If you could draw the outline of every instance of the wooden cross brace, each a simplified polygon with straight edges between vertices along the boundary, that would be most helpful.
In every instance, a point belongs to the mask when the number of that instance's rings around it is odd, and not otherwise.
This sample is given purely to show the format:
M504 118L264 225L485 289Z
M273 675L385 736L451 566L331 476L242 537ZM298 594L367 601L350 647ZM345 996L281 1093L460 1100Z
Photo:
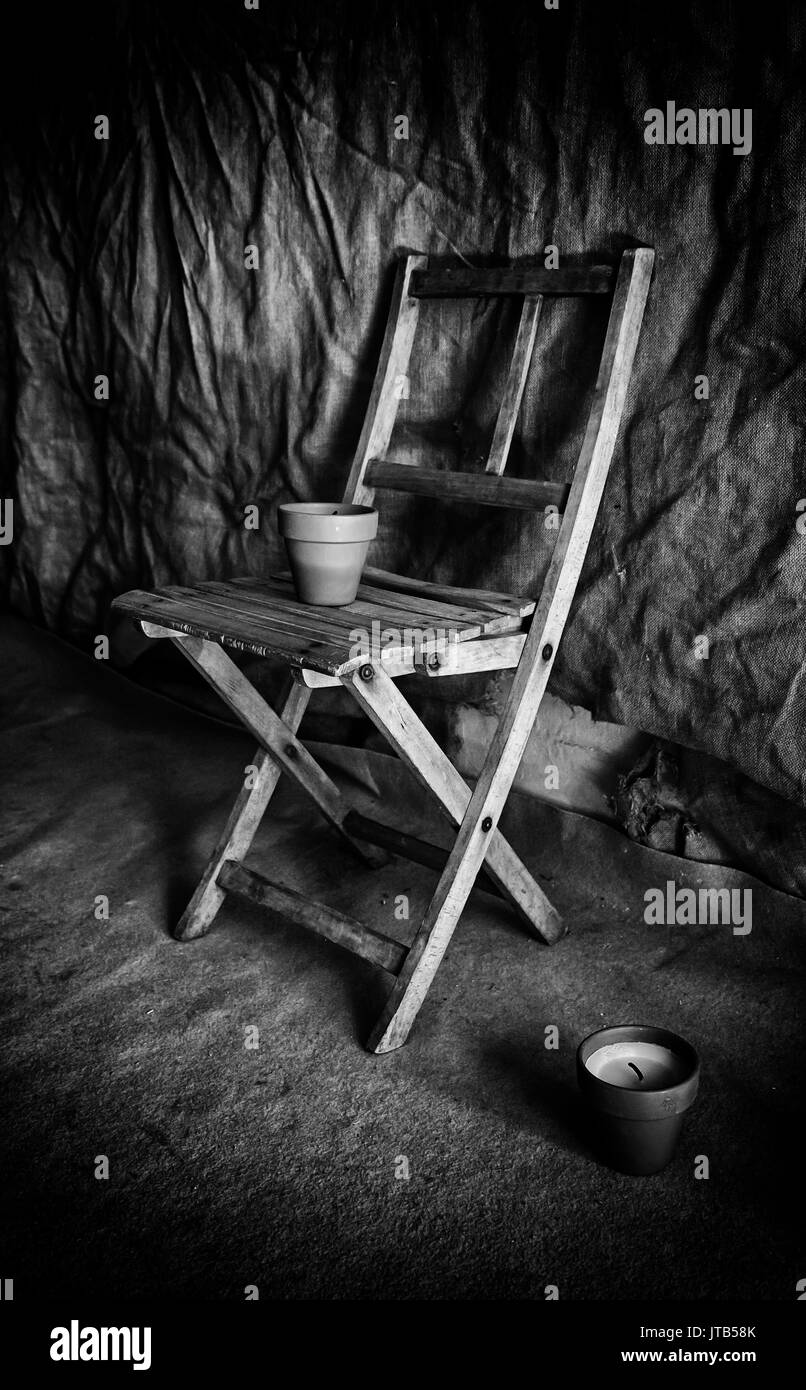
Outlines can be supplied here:
M498 815L482 814L471 835L469 821L474 795L378 661L343 676L342 683L437 802L442 812L460 832L451 854L395 832L380 836L413 859L445 865L437 889L410 949L391 938L247 869L242 865L283 771L298 783L345 842L365 862L376 866L387 857L370 843L358 840L351 827L372 835L373 824L354 812L335 784L298 739L297 732L311 692L303 683L292 681L282 700L280 715L271 709L219 644L143 622L147 636L170 638L260 743L250 784L242 787L203 876L175 931L183 942L205 934L228 892L250 898L382 967L397 978L387 1005L367 1044L377 1054L403 1045L446 949L468 897L483 867L489 882L512 905L533 934L551 944L564 933L561 919L496 825ZM515 772L498 790L502 806Z

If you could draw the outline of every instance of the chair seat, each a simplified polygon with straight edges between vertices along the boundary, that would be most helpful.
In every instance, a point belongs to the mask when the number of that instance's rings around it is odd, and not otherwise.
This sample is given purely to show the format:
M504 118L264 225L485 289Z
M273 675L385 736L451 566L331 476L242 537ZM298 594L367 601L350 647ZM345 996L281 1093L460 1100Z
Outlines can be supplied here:
M489 635L519 631L535 603L484 590L461 590L367 569L354 603L337 608L300 603L289 577L281 574L267 579L243 578L220 582L205 582L192 587L170 587L150 592L134 590L115 600L113 609L147 622L258 655L279 658L294 666L333 676L342 675L383 652L385 660L413 660L450 644Z

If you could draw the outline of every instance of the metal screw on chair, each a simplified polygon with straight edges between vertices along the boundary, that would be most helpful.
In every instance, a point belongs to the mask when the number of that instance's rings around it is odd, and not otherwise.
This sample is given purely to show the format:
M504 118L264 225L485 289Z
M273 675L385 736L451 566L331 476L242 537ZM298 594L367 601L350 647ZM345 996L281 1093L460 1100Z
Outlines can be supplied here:
M440 661L438 654L432 654L428 659L428 667L433 670L439 669Z
M287 757L292 759L297 757L297 749L295 745L291 744L287 744L285 747L285 752Z
M552 644L548 643L544 645L542 652L542 657L546 662L550 659L553 653L553 648Z
M481 823L481 829L485 832L489 832L492 828L493 822L491 816L486 816Z
M360 667L359 674L361 679L367 682L372 680L374 675L373 665L369 664L365 664Z

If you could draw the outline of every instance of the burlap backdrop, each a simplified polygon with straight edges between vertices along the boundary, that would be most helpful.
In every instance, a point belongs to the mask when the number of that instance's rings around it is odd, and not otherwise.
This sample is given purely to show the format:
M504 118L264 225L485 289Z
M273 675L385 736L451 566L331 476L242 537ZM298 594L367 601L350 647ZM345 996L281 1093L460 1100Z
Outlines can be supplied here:
M533 255L555 242L563 255L616 256L625 245L653 244L657 267L626 417L597 532L552 687L598 714L715 753L786 796L804 801L803 548L795 506L806 490L803 438L803 7L772 4L742 20L744 6L574 2L413 6L225 4L109 4L54 18L36 6L21 37L7 37L4 112L2 495L15 498L16 540L0 552L9 605L75 639L103 630L112 596L128 588L264 570L280 558L272 511L279 500L340 495L366 402L397 251L405 248L477 258ZM483 456L506 363L513 309L427 308L395 449L473 467ZM435 577L532 591L549 552L541 520L486 510L386 500L375 561ZM603 331L602 306L554 304L546 315L510 467L524 476L570 476ZM752 108L752 151L644 143L644 111L666 104ZM243 508L260 505L261 531L244 530ZM109 115L109 141L94 139L96 115ZM97 375L109 376L109 402L94 400ZM694 399L697 375L708 375L710 398ZM709 637L709 659L695 659L696 636ZM260 269L245 269L247 245L258 247ZM408 117L408 139L394 138L398 115Z

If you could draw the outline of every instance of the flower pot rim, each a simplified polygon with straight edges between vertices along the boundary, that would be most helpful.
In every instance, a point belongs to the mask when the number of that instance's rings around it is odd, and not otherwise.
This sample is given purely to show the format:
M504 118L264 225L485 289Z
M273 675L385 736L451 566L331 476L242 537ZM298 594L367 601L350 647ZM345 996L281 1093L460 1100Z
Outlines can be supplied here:
M376 513L377 509L372 506L361 504L338 502L289 502L282 504L278 504L278 512L284 514L299 514L317 516L337 515L347 517L351 516L368 515Z
M692 1044L671 1030L653 1025L630 1023L613 1025L595 1030L582 1040L577 1050L577 1072L580 1089L595 1107L613 1116L629 1119L649 1121L681 1114L691 1106L699 1089L700 1064L698 1054ZM640 1041L659 1043L676 1052L687 1066L687 1073L681 1080L667 1087L639 1090L623 1087L595 1076L586 1065L588 1058L602 1047L616 1041Z
M379 522L377 509L370 506L348 503L317 503L287 503L278 505L277 518L278 530L284 538L317 545L340 545L373 540L376 536Z

